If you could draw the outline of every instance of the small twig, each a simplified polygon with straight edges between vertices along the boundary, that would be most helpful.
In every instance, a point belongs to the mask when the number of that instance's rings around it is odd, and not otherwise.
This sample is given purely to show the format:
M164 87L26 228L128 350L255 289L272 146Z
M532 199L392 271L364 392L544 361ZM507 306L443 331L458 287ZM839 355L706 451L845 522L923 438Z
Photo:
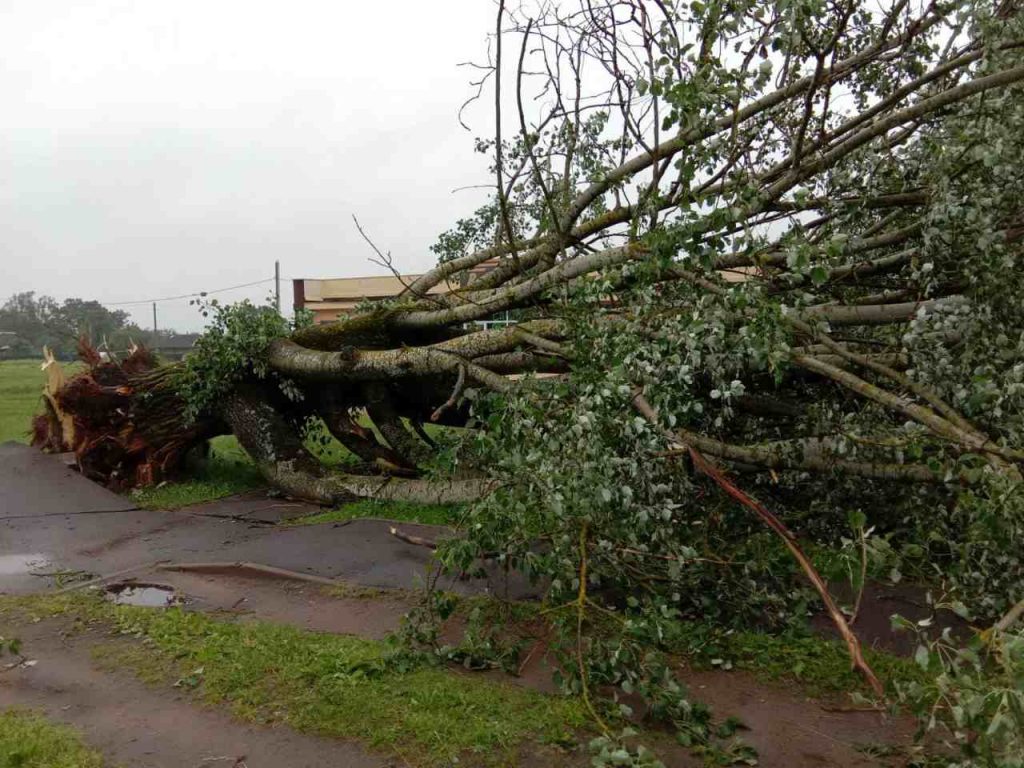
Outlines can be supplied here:
M379 259L370 259L371 262L387 268L402 284L404 289L408 290L409 286L404 281L403 277L393 265L393 260L389 251L386 255L380 249L365 232L361 226L357 218L353 213L352 218L359 233L367 244L372 248L377 255Z
M835 706L821 705L820 708L823 711L833 713L866 712L885 712L888 710L884 707L875 705L853 706Z
M517 676L522 676L525 669L533 658L536 653L544 644L547 640L551 630L547 630L541 637L537 638L533 646L523 661L522 661L517 670Z
M1010 629L1024 614L1024 598L1009 609L1009 610L992 628L994 632L1004 632Z
M158 567L163 563L169 562L166 560L149 561L143 564L128 568L119 570L87 581L76 583L58 590L55 594L63 594L75 591L78 591L113 580L122 579L128 575Z
M583 629L586 607L588 603L587 592L587 540L588 526L585 520L580 530L579 546L580 563L578 577L579 584L577 597L575 604L577 617L576 628L576 651L582 698L587 709L605 736L610 736L610 730L595 708L590 698L588 677L586 665L584 660Z
M859 614L866 585L867 568L868 564L867 535L862 526L860 530L861 558L860 579L858 591L849 621L851 627L856 621Z
M20 668L33 666L35 662L29 663L31 660L22 655L18 654L17 661L7 664L0 668L0 673L5 673Z
M384 253L373 241L366 233L361 226L356 216L353 213L352 218L359 233L364 240L374 251L378 257L377 259L369 259L370 262L384 267L390 271L403 287L402 294L410 290L410 286L406 281L404 276L394 267L392 257L390 251ZM430 301L439 306L444 306L443 302L424 294L419 297Z
M159 564L156 569L162 571L171 571L187 573L226 574L230 575L235 574L241 575L270 577L321 584L327 586L338 586L343 584L337 580L320 576L252 562L240 561L231 562L169 563Z

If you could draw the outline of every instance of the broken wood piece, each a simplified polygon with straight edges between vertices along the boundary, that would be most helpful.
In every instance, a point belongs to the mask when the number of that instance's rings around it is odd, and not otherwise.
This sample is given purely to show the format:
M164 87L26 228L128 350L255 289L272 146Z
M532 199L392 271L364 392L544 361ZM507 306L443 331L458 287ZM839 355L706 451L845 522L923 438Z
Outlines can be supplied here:
M330 578L252 562L240 561L233 562L165 563L158 566L157 570L191 573L250 575L308 582L329 586L342 586L343 582Z
M437 542L416 535L404 533L392 525L389 529L390 534L402 541L412 545L426 547L430 549L437 550Z

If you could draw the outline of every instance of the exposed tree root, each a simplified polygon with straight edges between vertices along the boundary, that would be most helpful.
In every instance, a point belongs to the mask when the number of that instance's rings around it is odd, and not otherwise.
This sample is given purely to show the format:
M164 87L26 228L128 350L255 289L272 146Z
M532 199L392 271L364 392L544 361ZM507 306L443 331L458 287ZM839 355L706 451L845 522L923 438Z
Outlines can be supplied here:
M184 418L185 404L175 389L175 365L160 366L148 350L137 346L122 360L104 360L95 349L83 341L80 345L80 356L87 366L84 371L66 380L53 370L57 363L50 361L47 365L50 387L47 393L47 412L34 420L32 445L51 451L73 450L82 473L116 490L156 483L177 473L190 450L218 432L218 426L213 419L189 422Z

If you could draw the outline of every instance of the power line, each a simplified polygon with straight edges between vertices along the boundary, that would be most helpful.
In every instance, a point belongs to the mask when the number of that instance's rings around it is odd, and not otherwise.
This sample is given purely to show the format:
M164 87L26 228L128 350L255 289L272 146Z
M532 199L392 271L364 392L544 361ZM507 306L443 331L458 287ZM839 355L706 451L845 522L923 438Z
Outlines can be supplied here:
M113 302L101 302L107 306L124 306L145 304L179 300L188 298L203 297L208 295L262 284L275 281L275 277L271 277L262 280L210 290L165 297L129 301Z

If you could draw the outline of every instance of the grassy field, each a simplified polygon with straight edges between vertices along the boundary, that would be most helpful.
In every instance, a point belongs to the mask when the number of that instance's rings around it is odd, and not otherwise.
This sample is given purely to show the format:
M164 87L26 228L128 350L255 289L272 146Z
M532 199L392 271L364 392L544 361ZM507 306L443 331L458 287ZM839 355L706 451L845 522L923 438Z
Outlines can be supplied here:
M46 378L41 369L41 361L31 360L0 361L0 442L12 440L27 443L29 439L29 433L31 418L34 414L41 411L41 392ZM65 369L73 371L77 364L65 365Z

